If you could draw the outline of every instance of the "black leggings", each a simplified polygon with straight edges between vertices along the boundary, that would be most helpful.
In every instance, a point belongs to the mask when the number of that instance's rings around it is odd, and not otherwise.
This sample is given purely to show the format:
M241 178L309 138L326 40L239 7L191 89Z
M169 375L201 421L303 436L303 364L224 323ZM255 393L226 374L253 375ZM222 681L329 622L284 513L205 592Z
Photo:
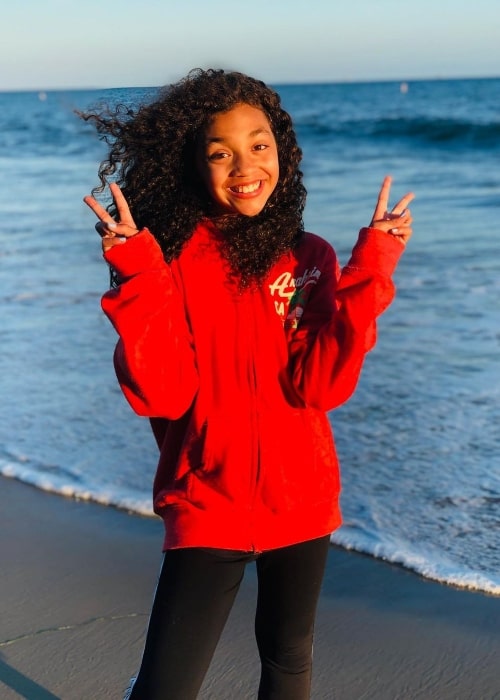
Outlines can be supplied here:
M201 548L169 550L165 556L156 592L140 671L130 700L195 700L202 684L242 580L246 563L255 560L258 574L258 597L255 624L255 631L261 663L261 675L258 700L308 700L310 694L314 619L329 545L329 536L255 555L243 552Z

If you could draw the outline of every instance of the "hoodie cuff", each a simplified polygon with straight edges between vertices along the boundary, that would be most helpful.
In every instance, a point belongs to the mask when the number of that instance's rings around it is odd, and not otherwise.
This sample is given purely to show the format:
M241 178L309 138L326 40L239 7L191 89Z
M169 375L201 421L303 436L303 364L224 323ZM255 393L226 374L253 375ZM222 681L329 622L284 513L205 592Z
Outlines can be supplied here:
M387 277L391 277L395 270L398 262L405 249L405 245L395 237L381 230L369 227L360 229L358 240L353 249L351 257L346 268L354 268L360 270L366 270Z
M160 269L166 265L163 254L159 245L154 237L147 228L143 228L138 233L131 237L123 244L114 246L102 255L106 261L117 273L120 278L127 278L148 271L155 269Z

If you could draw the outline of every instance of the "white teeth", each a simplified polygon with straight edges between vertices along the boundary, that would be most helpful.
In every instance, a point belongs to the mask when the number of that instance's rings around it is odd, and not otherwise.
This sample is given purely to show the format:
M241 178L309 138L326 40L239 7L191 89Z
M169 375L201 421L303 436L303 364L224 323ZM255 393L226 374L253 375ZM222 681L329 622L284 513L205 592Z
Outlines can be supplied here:
M240 186L236 186L231 188L234 192L241 193L250 193L254 192L259 189L260 185L260 181L256 182L249 185Z

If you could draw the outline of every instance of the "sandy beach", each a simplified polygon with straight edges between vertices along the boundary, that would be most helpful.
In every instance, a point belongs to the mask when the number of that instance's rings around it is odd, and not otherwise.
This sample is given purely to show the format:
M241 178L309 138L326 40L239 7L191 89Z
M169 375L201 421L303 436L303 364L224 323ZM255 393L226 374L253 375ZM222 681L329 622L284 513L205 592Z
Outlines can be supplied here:
M137 517L114 509L47 494L16 481L0 477L1 576L0 700L119 700L140 659L148 615L161 555L162 526L159 520ZM460 590L427 581L406 570L332 547L318 613L312 700L493 700L500 697L500 600L496 597ZM256 590L255 568L249 567L241 590L200 696L202 700L248 700L255 698L258 670L252 620Z

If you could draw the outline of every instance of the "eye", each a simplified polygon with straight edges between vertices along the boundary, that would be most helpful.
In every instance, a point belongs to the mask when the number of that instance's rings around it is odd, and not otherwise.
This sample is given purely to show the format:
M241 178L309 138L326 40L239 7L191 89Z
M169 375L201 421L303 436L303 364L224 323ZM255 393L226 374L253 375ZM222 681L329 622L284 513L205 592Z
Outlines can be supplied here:
M218 151L213 153L209 153L207 156L207 160L211 162L213 162L225 159L229 157L230 157L229 153L221 151Z
M254 150L261 151L265 150L266 149L270 147L266 144L260 143L262 144L257 144L254 146Z

